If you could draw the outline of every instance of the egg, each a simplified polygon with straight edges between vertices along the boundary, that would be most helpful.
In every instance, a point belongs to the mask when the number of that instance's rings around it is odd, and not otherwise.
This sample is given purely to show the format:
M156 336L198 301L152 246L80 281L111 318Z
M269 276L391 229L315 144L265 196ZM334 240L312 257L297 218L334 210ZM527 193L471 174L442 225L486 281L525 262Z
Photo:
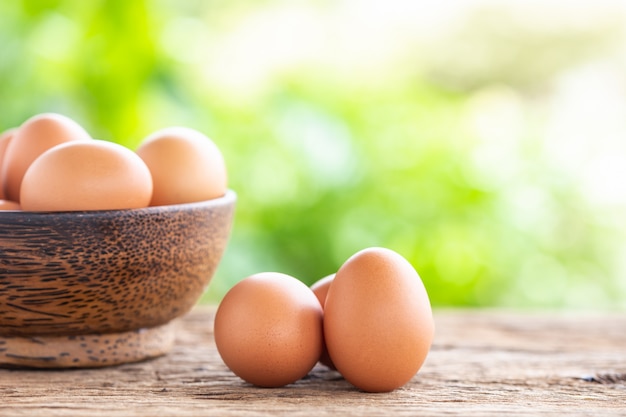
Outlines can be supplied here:
M317 281L310 287L318 299L323 308L324 306L329 287L334 279L335 273L330 275L326 276Z
M0 199L0 210L19 210L21 209L20 204L12 201Z
M262 272L251 276L241 281L230 289L219 304L214 321L214 336L218 352L229 369L245 381L261 387L280 387L294 382L302 378L314 367L320 356L322 349L322 308L313 292L302 282L291 276L274 272Z
M75 141L58 145L44 152L31 164L24 176L21 187L21 206L24 211L69 211L127 209L147 207L150 201L152 192L152 178L146 165L134 152L121 145L100 140Z
M0 199L4 199L4 190L2 176L2 167L5 153L8 145L13 136L16 129L10 129L0 134Z
M13 201L20 201L21 182L26 171L32 162L46 150L65 142L91 139L89 135L81 126L71 119L63 115L52 113L44 113L32 117L25 121L16 131L7 147L5 156L2 166L2 172L0 176L3 180L4 193L5 197Z
M148 166L152 174L154 186L153 196L150 205L154 206L185 203L207 200L223 196L227 189L227 176L225 162L220 151L213 141L200 132L193 129L181 127L171 127L155 132L144 139L136 151Z
M313 291L323 308L324 306L328 290L336 274L331 274L317 281L311 286L311 290ZM325 343L324 342L322 353L320 357L319 362L324 365L331 369L336 369L328 353Z
M409 262L399 254L387 248L368 248L354 254L341 266L329 288L324 307L324 333L326 345L333 363L345 379L356 387L367 392L388 392L400 387L409 381L420 369L428 354L434 335L434 324L428 294L417 272Z

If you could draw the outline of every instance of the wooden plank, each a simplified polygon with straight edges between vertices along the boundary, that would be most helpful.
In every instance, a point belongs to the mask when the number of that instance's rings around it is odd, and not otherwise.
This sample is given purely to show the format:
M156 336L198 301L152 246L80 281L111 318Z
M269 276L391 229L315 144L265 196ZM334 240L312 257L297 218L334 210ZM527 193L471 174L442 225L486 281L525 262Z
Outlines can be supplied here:
M156 416L175 415L179 416L346 415L353 416L376 415L451 415L500 416L505 414L524 415L626 415L626 313L585 314L565 313L529 313L494 311L437 311L435 315L437 330L434 346L422 370L408 385L391 393L369 394L356 390L337 373L318 365L305 379L286 387L275 389L256 388L240 380L225 367L218 355L211 335L213 308L199 307L180 321L175 349L167 356L146 362L92 370L39 371L27 370L0 370L0 416Z

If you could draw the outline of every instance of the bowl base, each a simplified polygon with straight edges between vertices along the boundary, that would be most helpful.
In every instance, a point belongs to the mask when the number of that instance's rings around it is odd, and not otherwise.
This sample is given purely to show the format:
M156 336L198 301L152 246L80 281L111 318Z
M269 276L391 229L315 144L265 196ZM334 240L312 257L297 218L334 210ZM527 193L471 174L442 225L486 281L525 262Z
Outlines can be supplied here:
M166 354L172 347L175 335L173 322L155 327L117 333L57 336L0 336L0 368L13 368L17 367L36 368L91 368L111 366L120 364L140 361Z

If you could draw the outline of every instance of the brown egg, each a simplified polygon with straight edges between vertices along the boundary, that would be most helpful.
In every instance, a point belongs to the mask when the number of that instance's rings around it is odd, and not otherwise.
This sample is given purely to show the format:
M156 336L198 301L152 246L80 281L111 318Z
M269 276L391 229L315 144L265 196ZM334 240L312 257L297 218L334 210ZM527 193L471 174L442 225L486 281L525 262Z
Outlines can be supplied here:
M272 272L266 272L253 275L236 284L224 297L217 310L214 323L214 333L217 349L225 364L237 375L244 380L255 385L265 387L279 387L292 383L305 376L314 366L319 359L322 348L322 308L312 291L300 281L288 275Z
M311 286L311 290L313 291L323 308L324 306L328 290L336 274L331 274L317 281ZM329 355L325 342L324 343L322 353L320 357L319 362L324 365L331 369L336 369Z
M324 306L329 287L334 279L335 273L330 275L326 276L317 281L310 287L318 299L323 308Z
M77 141L62 144L48 150L39 156L31 165L25 173L21 189L21 206L24 211L70 211L93 210L127 209L147 207L151 198L152 180L148 168L135 153L121 145L99 140Z
M227 189L227 176L225 164L222 154L214 142L203 134L193 129L181 127L173 127L160 130L148 136L141 144L136 152L142 158L149 168L152 174L154 186L153 196L150 205L154 206L185 203L207 200L223 196Z
M34 116L24 122L14 134L7 148L2 167L2 175L5 197L14 201L20 201L20 188L23 177L27 169L34 160L46 150L65 142L90 139L89 134L79 125L68 117L52 113L47 113Z
M369 392L385 392L393 390L407 383L420 369L429 351L434 333L434 326L429 298L420 277L408 261L392 250L381 248L370 248L361 251L349 258L337 272L326 298L324 314L324 329L326 345L333 363L346 380L361 390Z
M16 129L10 129L0 134L0 199L5 198L4 193L3 181L2 172L2 168L5 152L6 154L6 149L10 141L11 140Z
M0 210L19 210L21 209L20 204L12 201L0 199Z

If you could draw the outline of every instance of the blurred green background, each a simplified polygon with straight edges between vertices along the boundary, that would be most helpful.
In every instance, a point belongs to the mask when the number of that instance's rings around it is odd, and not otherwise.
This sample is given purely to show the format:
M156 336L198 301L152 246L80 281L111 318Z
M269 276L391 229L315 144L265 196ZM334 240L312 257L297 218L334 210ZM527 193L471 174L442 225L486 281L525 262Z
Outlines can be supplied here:
M115 141L134 149L144 136L165 126L184 125L200 130L217 142L228 164L230 186L239 196L232 238L222 263L203 300L217 302L235 282L257 271L281 271L309 283L335 271L352 253L369 246L385 246L405 256L418 269L435 306L489 306L626 309L626 9L621 2L458 1L340 0L334 1L152 0L126 1L36 0L0 2L0 130L17 126L35 113L55 111L76 119L96 138Z

